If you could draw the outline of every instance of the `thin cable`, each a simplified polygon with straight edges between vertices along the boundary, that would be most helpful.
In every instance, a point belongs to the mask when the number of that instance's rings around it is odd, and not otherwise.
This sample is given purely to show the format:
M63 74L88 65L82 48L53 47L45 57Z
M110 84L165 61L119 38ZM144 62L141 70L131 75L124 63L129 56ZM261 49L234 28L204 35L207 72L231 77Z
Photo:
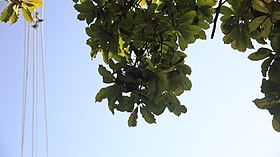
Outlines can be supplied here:
M24 157L24 148L25 134L25 130L26 114L26 106L27 90L27 65L28 67L27 58L27 40L26 42L27 34L27 24L25 21L24 28L24 61L23 78L23 90L22 107L22 131L21 148L21 157Z
M37 30L38 29L34 28L33 35L33 97L32 114L32 157L37 157ZM36 14L36 9L35 12ZM35 21L36 23L36 18ZM34 16L35 18L35 15Z
M41 39L42 55L42 63L43 73L44 95L44 103L45 119L45 130L46 146L46 155L47 157L49 156L48 139L49 139L48 136L48 124L47 103L46 80L46 74L45 57L44 38L44 23L43 23L44 21L43 20L40 24L41 28L40 26L41 32ZM41 18L44 19L44 6L42 6L41 13ZM42 2L44 2L43 0Z

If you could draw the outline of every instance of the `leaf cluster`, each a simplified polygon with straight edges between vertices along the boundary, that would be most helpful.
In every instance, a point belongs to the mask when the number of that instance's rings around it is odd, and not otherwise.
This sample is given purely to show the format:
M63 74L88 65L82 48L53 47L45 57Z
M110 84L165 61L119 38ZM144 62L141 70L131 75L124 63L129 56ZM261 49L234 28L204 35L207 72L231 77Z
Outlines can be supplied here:
M280 5L279 1L267 0L228 0L228 6L221 6L220 13L223 14L222 19L221 30L225 35L223 39L225 44L231 44L231 48L244 52L249 48L250 49L254 48L252 41L253 40L260 44L265 44L270 43L271 49L263 47L252 53L248 57L250 60L255 61L264 60L261 66L261 70L263 77L261 92L265 94L265 98L253 100L259 109L266 109L273 115L273 119L272 123L275 130L280 132L280 59L279 61L280 49Z
M257 106L262 109L266 109L274 116L273 121L273 126L275 130L280 131L280 63L279 59L280 47L280 4L278 0L228 0L224 1L220 0L217 7L217 0L114 0L74 0L75 4L74 7L79 13L77 17L80 21L85 21L88 25L85 30L89 38L86 43L91 47L91 57L95 58L98 54L102 54L103 60L106 65L100 65L98 70L105 83L110 85L103 88L96 94L96 101L100 102L107 98L109 108L113 114L116 111L129 112L130 116L128 122L128 126L136 126L139 112L148 123L156 123L155 117L163 113L166 108L171 112L178 116L187 111L186 107L180 103L177 97L187 90L191 90L191 83L188 77L191 73L191 68L186 64L185 60L187 56L184 51L187 47L198 39L206 39L205 30L209 28L211 23L214 23L213 33L215 32L218 16L222 13L221 22L221 30L224 35L223 40L225 44L230 44L232 48L242 52L254 48L253 41L259 44L270 44L271 48L261 48L249 55L249 59L255 61L264 60L261 69L263 79L261 89L265 97L254 101Z
M166 108L171 112L178 116L182 113L186 113L187 110L185 106L181 104L177 97L187 90L191 89L191 82L188 77L191 73L191 69L185 62L186 55L183 51L187 48L189 44L193 43L198 39L207 39L204 30L209 28L209 24L212 20L212 14L214 11L211 5L201 2L198 5L195 0L183 0L171 1L167 0L151 1L130 0L132 1L120 0L107 1L97 0L75 0L75 8L79 13L77 19L87 22L86 32L89 37L87 43L91 48L91 57L95 58L98 53L102 54L103 60L107 65L108 70L101 64L98 70L103 79L103 82L111 85L101 89L96 96L96 101L100 102L104 99L108 99L108 106L112 113L116 110L121 112L125 111L131 113L128 122L128 126L136 126L136 121L138 112L140 112L147 123L156 123L155 116L161 115Z
M10 4L7 6L5 8L2 12L0 16L0 20L5 23L9 21L12 24L16 23L18 19L20 14L19 11L21 9L23 17L24 17L27 22L32 23L34 22L34 18L32 16L32 11L33 13L35 9L43 5L43 4L44 3L39 0L30 0L26 1L22 0L5 0Z

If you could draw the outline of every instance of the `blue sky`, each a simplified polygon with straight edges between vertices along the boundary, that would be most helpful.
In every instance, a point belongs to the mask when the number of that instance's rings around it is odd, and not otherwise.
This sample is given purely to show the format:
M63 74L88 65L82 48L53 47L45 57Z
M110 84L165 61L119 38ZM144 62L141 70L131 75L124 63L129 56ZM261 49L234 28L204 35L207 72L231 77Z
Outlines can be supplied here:
M117 113L113 116L107 107L106 101L95 103L94 98L99 89L105 86L97 72L98 64L102 63L101 59L90 60L89 48L85 43L87 37L84 31L85 23L76 19L77 12L74 10L72 1L61 0L63 1L45 1L45 40L47 79L47 87L49 127L49 149L50 157L91 157L95 156L102 157L171 157L238 157L248 156L261 157L279 157L280 136L271 126L271 117L267 111L259 110L251 101L258 97L262 97L260 90L261 80L260 63L250 61L246 58L252 50L243 53L232 50L229 45L223 45L222 36L218 29L214 40L200 41L186 49L188 56L186 61L192 68L193 72L190 78L193 84L192 90L183 94L180 98L181 102L187 106L188 112L178 117L166 110L164 114L157 118L157 124L150 125L144 122L140 115L138 119L138 126L132 129L127 126L128 113ZM21 136L21 131L23 55L23 40L24 24L22 16L15 25L0 23L0 74L0 157L13 157L20 156ZM26 157L31 155L31 89L30 87L28 101L26 140ZM39 107L38 156L45 157L44 143L43 110ZM40 81L38 106L43 106L41 81ZM5 2L0 2L1 11L6 4Z

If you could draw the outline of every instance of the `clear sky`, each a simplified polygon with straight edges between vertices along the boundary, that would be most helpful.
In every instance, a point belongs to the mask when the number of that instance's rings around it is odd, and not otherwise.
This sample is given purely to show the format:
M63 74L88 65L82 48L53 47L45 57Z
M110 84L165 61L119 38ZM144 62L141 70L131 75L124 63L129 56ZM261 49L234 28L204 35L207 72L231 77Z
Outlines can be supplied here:
M280 157L280 134L274 131L271 125L271 117L269 113L258 109L251 100L262 97L260 90L261 80L260 63L250 61L246 58L252 50L243 53L232 50L229 45L223 45L221 33L218 29L214 40L199 41L185 50L189 57L185 60L192 68L193 72L190 78L193 84L192 90L183 94L180 98L181 102L187 106L188 112L178 117L166 110L164 114L157 118L157 124L146 124L140 115L138 119L138 126L134 128L128 128L127 121L129 114L125 113L117 113L113 116L107 107L106 101L95 103L94 98L99 89L105 86L97 71L98 64L102 63L101 59L90 60L89 48L85 43L87 37L84 31L86 24L75 19L78 12L74 11L72 0L63 0L59 1L45 1L45 40L47 79L47 93L49 125L49 157L56 157L175 157ZM1 74L0 81L0 157L19 157L21 142L22 85L23 75L23 41L24 23L21 16L19 20L15 25L0 23L0 70ZM31 88L29 88L28 111L25 150L27 157L31 157ZM45 157L43 119L43 110L39 106L38 153L38 157ZM40 81L38 105L42 107L42 82ZM0 1L1 11L7 3Z

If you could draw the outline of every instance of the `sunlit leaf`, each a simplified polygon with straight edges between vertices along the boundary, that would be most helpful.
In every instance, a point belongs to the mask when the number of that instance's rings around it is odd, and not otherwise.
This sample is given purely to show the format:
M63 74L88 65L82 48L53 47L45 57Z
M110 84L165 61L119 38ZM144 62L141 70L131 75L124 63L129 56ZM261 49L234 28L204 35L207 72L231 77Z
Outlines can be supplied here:
M22 13L24 17L27 22L32 23L34 21L30 11L28 9L22 8Z
M15 4L16 3L12 3L9 5L2 11L1 16L1 21L6 23L7 22L8 22L13 13L13 7Z

